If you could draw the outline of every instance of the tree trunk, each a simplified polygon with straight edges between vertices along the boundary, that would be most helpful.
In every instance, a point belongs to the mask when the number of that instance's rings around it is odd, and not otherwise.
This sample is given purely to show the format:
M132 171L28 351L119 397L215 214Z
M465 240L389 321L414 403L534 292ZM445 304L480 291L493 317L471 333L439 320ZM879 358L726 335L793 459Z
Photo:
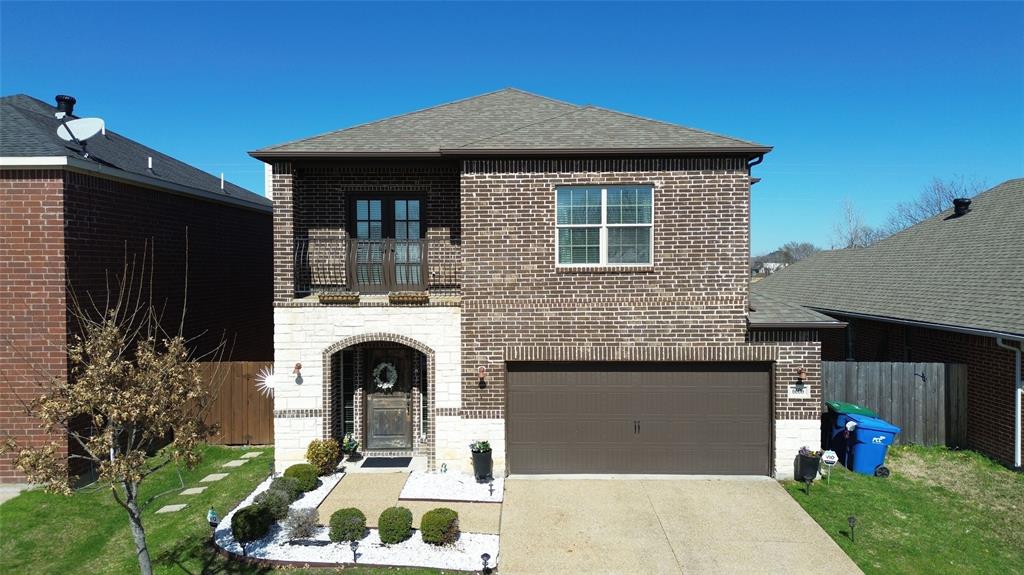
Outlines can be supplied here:
M137 485L128 482L124 482L124 486L126 494L126 505L128 509L131 529L135 545L141 574L144 575L152 575L153 571L141 517L141 511L138 506L136 495Z

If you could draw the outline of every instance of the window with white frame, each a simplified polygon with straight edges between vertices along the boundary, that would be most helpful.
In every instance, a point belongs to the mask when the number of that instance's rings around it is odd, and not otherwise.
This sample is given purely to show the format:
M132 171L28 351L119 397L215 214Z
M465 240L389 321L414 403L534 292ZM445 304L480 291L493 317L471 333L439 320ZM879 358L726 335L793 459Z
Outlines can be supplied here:
M557 187L556 192L556 260L558 265L585 266L616 265L651 265L653 248L653 188L649 186L618 186Z

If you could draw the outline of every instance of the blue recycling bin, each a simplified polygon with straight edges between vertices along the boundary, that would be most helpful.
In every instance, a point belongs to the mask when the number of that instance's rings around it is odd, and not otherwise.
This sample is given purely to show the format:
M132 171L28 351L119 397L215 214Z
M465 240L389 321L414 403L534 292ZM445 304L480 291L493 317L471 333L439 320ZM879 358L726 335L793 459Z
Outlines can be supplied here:
M850 432L846 442L846 456L844 464L847 468L855 472L868 475L887 476L889 471L884 465L888 447L893 441L900 428L881 419L863 415L850 414L841 416L857 424L855 428Z

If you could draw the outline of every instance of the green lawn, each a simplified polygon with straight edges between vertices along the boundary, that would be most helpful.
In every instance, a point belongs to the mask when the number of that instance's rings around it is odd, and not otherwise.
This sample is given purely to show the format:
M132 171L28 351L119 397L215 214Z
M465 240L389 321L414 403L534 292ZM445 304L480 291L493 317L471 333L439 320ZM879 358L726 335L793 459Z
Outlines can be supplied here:
M887 464L893 473L887 480L852 473L837 465L829 485L822 480L815 482L808 497L802 484L787 482L785 488L866 573L956 573L961 574L1024 573L1024 474L1013 472L974 452L949 450L942 448L898 447L890 449ZM855 542L850 539L847 517L856 516Z
M65 574L69 573L112 574L138 573L127 516L107 491L86 488L69 497L34 491L26 492L0 506L0 573ZM143 518L156 573L166 574L255 574L269 571L225 559L207 545L211 531L205 519L207 509L212 505L222 517L267 476L273 456L272 448L262 448L262 455L236 469L221 469L221 464L239 457L241 450L210 445L206 447L203 463L194 471L181 470L181 479L176 468L165 468L145 481L142 491L143 498L169 491L149 505ZM181 480L187 488L195 486L206 474L230 471L228 478L212 483L201 495L180 496ZM430 569L361 569L347 568L342 571L348 575L394 574L423 575L440 573ZM174 503L187 503L188 507L176 513L155 515L157 508ZM327 575L335 570L310 570L282 569L285 573Z

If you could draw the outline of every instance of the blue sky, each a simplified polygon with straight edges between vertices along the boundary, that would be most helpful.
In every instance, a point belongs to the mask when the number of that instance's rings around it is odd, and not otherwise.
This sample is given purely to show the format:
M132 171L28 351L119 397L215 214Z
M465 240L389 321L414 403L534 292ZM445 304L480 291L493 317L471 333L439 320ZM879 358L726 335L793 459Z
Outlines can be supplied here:
M0 3L0 94L27 93L48 101L59 92L78 97L77 114L103 116L110 128L255 191L262 191L262 164L246 155L248 150L510 86L577 103L589 103L744 138L776 146L754 173L764 180L752 189L753 252L766 252L789 240L812 241L827 248L841 202L849 197L872 224L881 224L895 202L913 197L931 178L960 174L995 184L1024 172L1024 3L810 3L474 4L200 3L72 4Z

